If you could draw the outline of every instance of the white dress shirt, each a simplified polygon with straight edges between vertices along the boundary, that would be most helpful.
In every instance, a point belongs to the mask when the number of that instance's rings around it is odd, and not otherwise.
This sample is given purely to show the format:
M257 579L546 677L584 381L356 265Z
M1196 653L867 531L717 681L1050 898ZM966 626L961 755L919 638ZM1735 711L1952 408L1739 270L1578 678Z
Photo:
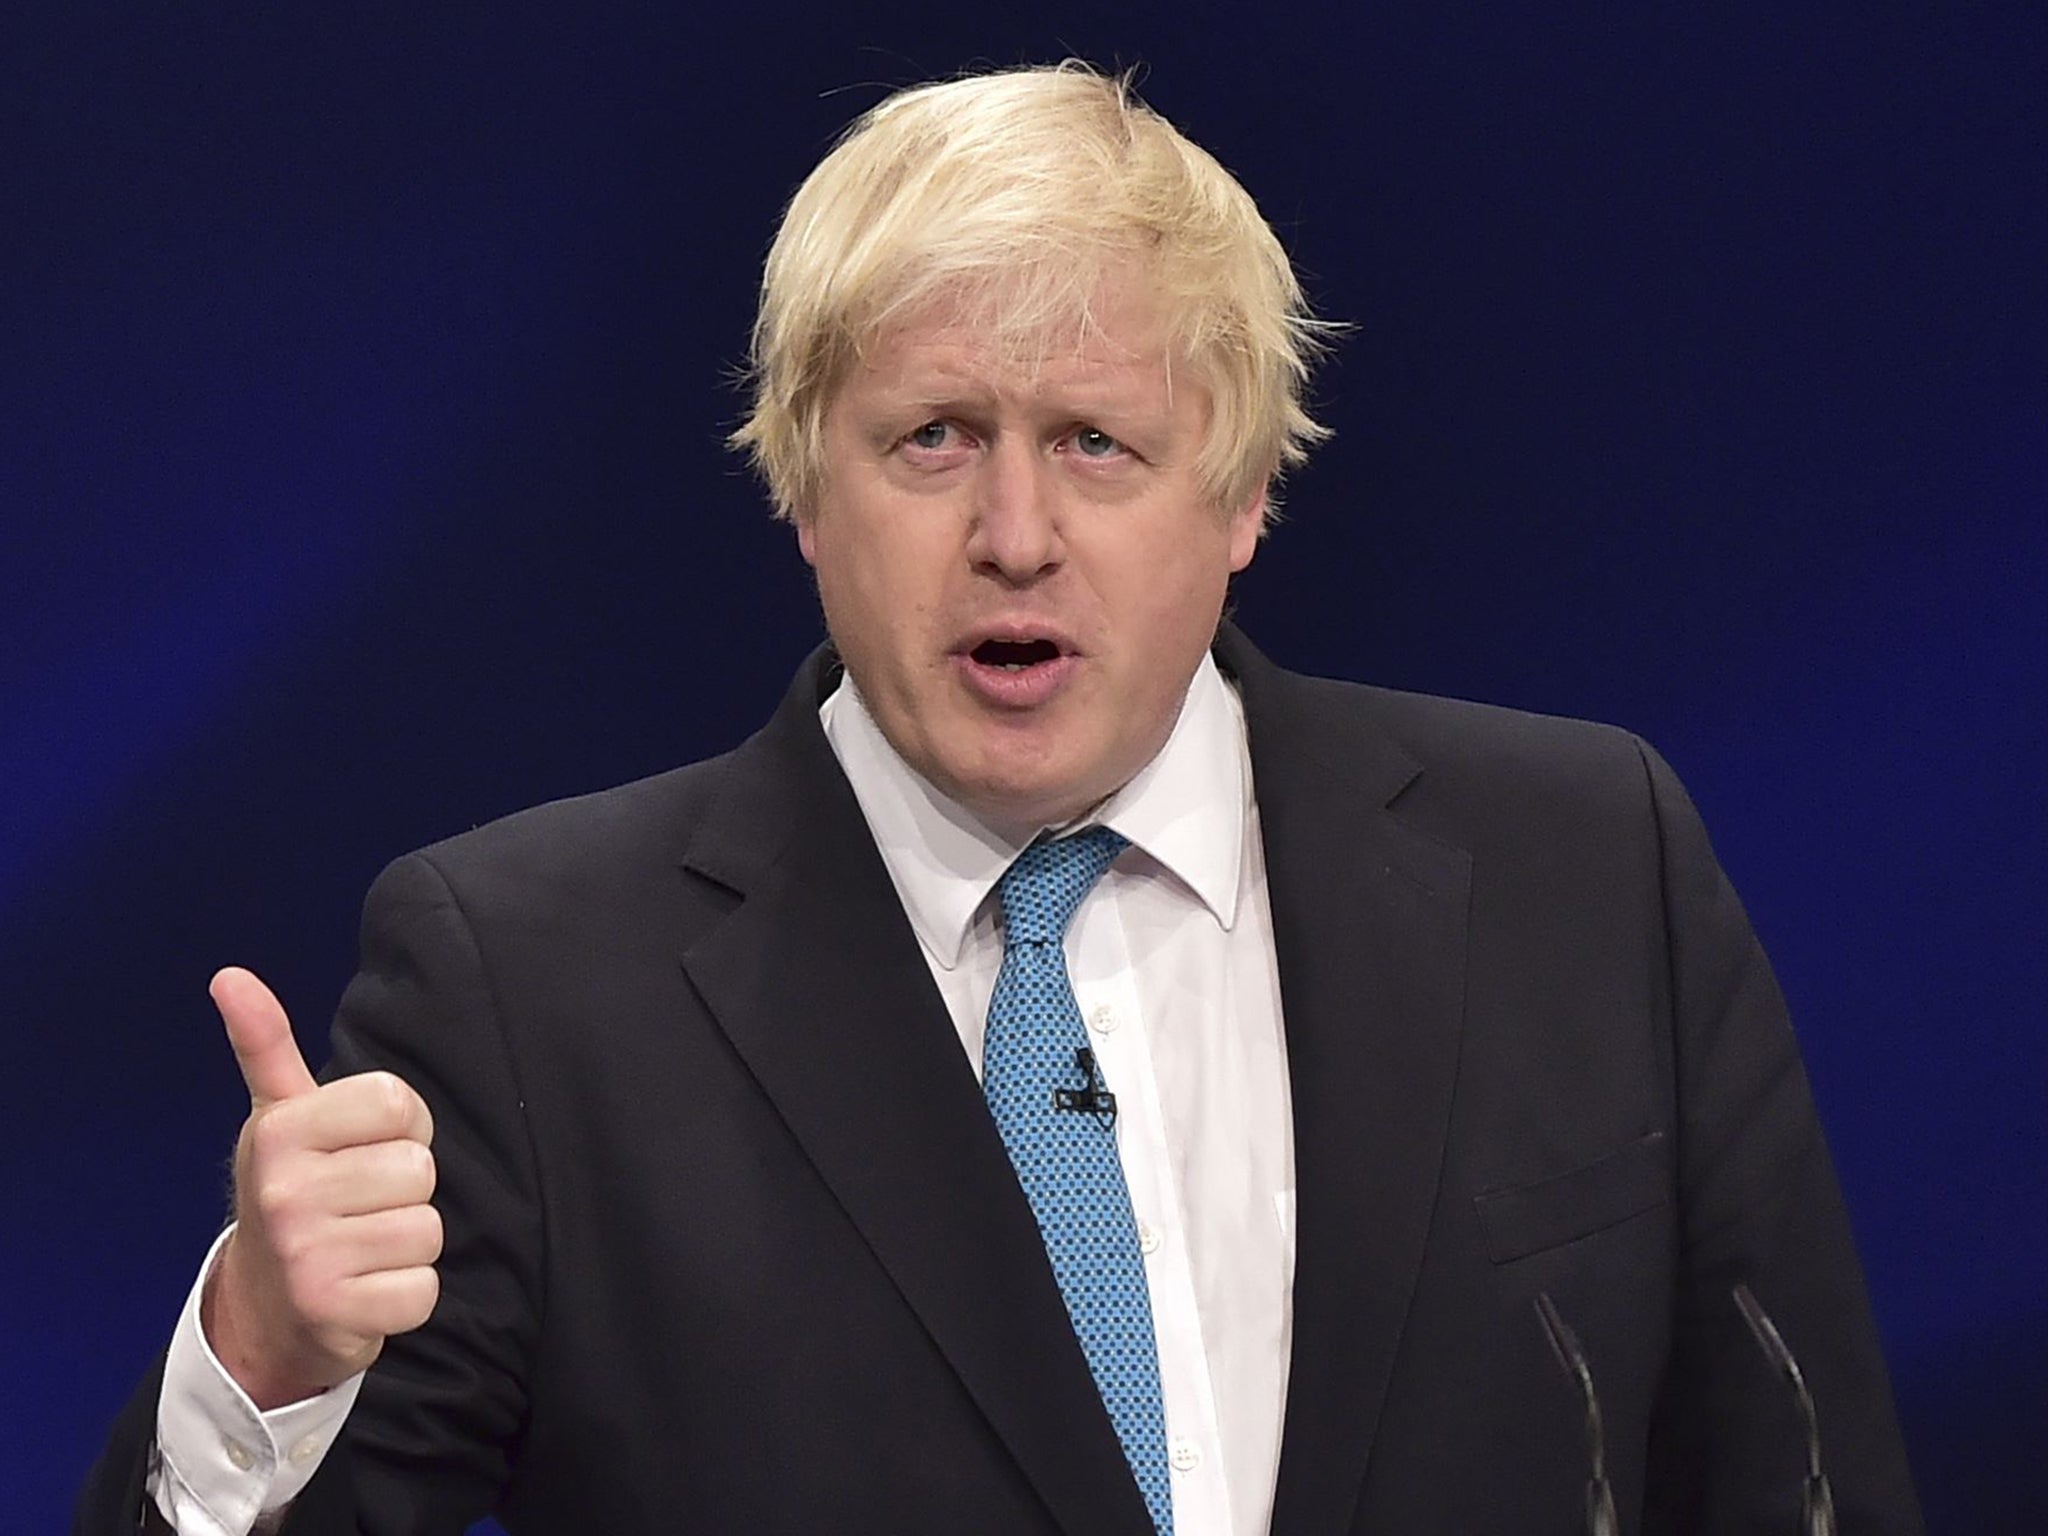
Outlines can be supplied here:
M1289 1359L1293 1257L1292 1131L1278 980L1262 847L1241 706L1210 658L1203 658L1168 743L1128 784L1075 826L1106 824L1131 843L1079 906L1065 939L1070 977L1107 1086L1117 1097L1117 1143L1139 1228L1160 1361L1177 1536L1263 1536L1270 1524ZM822 706L825 731L859 801L971 1064L980 1072L986 1011L1003 955L995 884L1023 847L998 836L920 777L889 745L849 682Z
M210 1248L178 1319L165 1363L157 1416L157 1457L150 1469L146 1490L178 1536L247 1536L263 1516L276 1514L300 1494L314 1474L355 1401L363 1379L360 1374L314 1398L263 1413L215 1357L199 1324L202 1287L232 1226Z
M1205 656L1167 744L1148 766L1079 825L1108 825L1131 843L1080 905L1065 939L1069 971L1104 1079L1117 1100L1116 1137L1139 1228L1159 1352L1177 1536L1261 1536L1270 1526L1289 1361L1294 1240L1292 1131L1279 990L1264 863L1240 703ZM855 793L969 1060L979 1074L986 1010L1003 954L994 885L1022 847L999 837L924 780L892 749L848 680L820 708L825 733ZM261 1414L207 1348L197 1321L201 1279L181 1315L166 1365L150 1494L180 1536L240 1536L302 1492L353 1404L361 1377L307 1402Z

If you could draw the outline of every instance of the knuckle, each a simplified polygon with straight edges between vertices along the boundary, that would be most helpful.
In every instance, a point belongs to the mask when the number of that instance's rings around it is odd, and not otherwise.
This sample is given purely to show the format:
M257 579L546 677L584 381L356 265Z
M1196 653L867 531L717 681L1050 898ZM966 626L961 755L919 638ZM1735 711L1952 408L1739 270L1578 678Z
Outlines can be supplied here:
M281 1115L276 1106L253 1114L245 1129L245 1137L252 1160L258 1163L272 1162L290 1153L295 1147L290 1116Z
M375 1345L366 1345L360 1331L344 1323L322 1326L315 1335L318 1346L335 1364L337 1369L351 1373L367 1367L375 1357Z
M291 1312L307 1326L321 1327L333 1314L333 1287L326 1278L303 1266L286 1269L284 1284L285 1299Z
M297 1180L279 1172L273 1171L258 1178L252 1191L253 1205L263 1225L276 1236L295 1224L293 1220L300 1206L301 1190Z
M311 1275L318 1258L318 1242L308 1223L294 1219L268 1223L271 1247L288 1276L296 1278Z

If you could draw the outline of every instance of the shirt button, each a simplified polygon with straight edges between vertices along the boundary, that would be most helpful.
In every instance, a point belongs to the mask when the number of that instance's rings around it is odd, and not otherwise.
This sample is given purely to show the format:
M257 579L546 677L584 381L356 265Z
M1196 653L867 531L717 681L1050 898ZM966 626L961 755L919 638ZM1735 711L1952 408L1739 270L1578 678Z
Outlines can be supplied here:
M315 1435L308 1435L297 1442L291 1449L289 1453L290 1460L296 1464L303 1464L317 1455L321 1448L320 1439Z
M1198 1468L1201 1462L1201 1452L1193 1442L1178 1439L1171 1444L1169 1457L1170 1463L1174 1470L1181 1472L1190 1472Z
M1161 1240L1159 1232L1149 1224L1141 1221L1138 1225L1137 1230L1141 1252L1148 1255L1154 1253L1160 1245Z
M1119 1023L1116 1011L1110 1006L1105 1004L1097 1006L1090 1014L1089 1025L1098 1034L1106 1035L1115 1031Z
M223 1437L223 1449L229 1461L237 1470L247 1472L254 1466L254 1457L251 1451L239 1441L231 1437Z

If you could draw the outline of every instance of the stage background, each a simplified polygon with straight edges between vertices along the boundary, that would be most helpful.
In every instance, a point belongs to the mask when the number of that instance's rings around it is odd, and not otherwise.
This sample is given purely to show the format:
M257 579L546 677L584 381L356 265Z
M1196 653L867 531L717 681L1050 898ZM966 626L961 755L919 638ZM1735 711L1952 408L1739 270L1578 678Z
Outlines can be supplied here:
M781 202L844 121L889 88L986 60L1145 63L1144 93L1243 177L1291 247L1322 310L1356 326L1315 392L1338 437L1290 487L1289 517L1239 587L1239 618L1277 659L1303 668L1627 723L1661 745L1692 787L1790 993L1857 1227L1926 1501L1937 1530L2048 1530L2048 1163L2043 768L2048 552L2048 24L2034 0L2013 6L1425 4L1263 9L941 9L454 6L392 9L143 5L9 8L0 49L0 1012L6 1056L0 1207L0 1526L56 1531L109 1418L166 1332L215 1222L243 1093L203 989L217 964L248 963L276 984L318 1060L365 885L390 856L522 805L651 772L732 745L763 718L820 626L793 544L723 447L757 266Z

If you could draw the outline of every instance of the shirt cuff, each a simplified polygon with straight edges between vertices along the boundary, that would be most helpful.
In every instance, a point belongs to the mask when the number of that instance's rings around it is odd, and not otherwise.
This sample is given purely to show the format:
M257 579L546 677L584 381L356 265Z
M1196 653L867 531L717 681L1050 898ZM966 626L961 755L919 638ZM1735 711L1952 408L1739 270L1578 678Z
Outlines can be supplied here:
M157 1415L157 1453L147 1488L158 1509L179 1536L248 1536L262 1517L282 1509L305 1489L352 1409L363 1379L362 1373L312 1398L262 1413L221 1364L206 1341L200 1322L201 1293L232 1226L210 1248L178 1320L167 1355Z

